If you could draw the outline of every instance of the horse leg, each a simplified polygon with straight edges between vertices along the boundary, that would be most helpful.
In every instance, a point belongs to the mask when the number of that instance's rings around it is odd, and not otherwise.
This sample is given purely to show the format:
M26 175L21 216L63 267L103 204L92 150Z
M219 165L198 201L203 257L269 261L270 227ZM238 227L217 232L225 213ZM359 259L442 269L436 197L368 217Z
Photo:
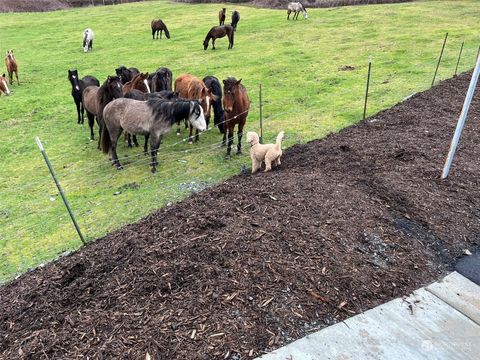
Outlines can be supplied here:
M197 129L196 128L195 139L194 141L197 142L199 141L199 130Z
M188 144L193 144L193 140L192 136L193 130L193 126L191 125L189 125L189 133Z
M9 70L8 69L9 82L11 86L13 83L13 72Z
M88 124L90 129L90 141L93 141L94 139L94 134L93 129L95 121L95 116L89 112L87 111Z
M82 123L81 112L81 102L79 100L75 100L75 102L77 110L77 124L81 124Z
M148 134L146 135L145 136L144 151L144 155L147 155L148 151L148 143L149 137L150 135Z
M127 146L128 148L132 148L131 134L126 132L127 140Z
M227 151L227 158L230 158L232 145L233 143L233 138L234 126L229 126L228 130L228 134Z
M136 135L133 135L133 142L135 146L135 147L139 147L139 144L137 140Z
M177 136L181 135L180 130L180 121L178 121L177 124L177 133L176 131Z
M241 142L243 134L243 129L245 122L241 122L238 126L238 130L237 134L238 138L237 151L237 155L238 155L242 154L241 147Z
M160 39L162 39L162 35L163 31L164 30L160 29Z
M156 168L158 164L157 159L157 155L160 144L161 138L162 137L154 133L152 133L151 136L151 163L152 167L151 172L154 173L156 172Z
M287 12L287 20L289 20L289 15L290 17L291 12L289 9Z
M85 111L84 107L83 102L80 102L80 106L81 118L81 124L85 123L84 122L84 111Z
M215 38L212 38L212 50L215 50Z

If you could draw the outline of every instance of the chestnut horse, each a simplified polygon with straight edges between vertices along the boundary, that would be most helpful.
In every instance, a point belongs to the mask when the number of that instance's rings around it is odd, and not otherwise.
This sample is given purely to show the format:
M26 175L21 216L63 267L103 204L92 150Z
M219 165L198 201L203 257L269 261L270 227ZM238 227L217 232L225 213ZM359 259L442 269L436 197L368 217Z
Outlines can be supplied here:
M223 80L224 88L223 104L225 112L225 126L227 130L224 134L223 139L223 144L225 145L226 136L228 131L227 158L230 158L231 149L233 142L233 136L235 125L238 125L238 135L237 154L241 154L241 141L243 133L243 128L247 119L250 103L250 101L248 97L246 88L241 83L241 79L237 81L233 76Z
M225 25L226 12L226 8L221 8L223 9L219 11L219 16L218 14L219 20L219 26L224 25Z
M1 77L0 75L0 96L2 92L5 93L6 96L8 96L10 95L10 91L7 84L7 80L5 76L5 74L4 73Z
M124 94L130 91L131 90L136 89L141 91L145 93L151 93L150 88L148 84L148 72L146 73L140 73L136 75L133 79L123 85L123 92Z
M13 84L13 73L15 73L17 81L17 84L20 85L19 83L18 72L18 66L12 49L7 51L5 59L5 62L9 78L10 84Z
M151 21L152 36L155 41L155 33L157 36L157 40L160 32L160 40L162 37L162 32L165 31L165 36L166 34L167 39L170 39L170 34L167 27L164 22L160 19L155 19Z
M204 49L205 50L207 50L209 43L210 39L212 39L212 49L215 50L215 41L217 38L221 38L227 36L229 40L229 44L228 49L232 49L234 45L234 28L230 25L223 25L221 26L216 26L212 27L205 38L204 43L203 41Z
M175 83L175 90L180 98L190 100L199 100L202 107L205 118L210 118L210 102L216 99L216 97L209 88L207 88L203 81L196 77L190 74L183 74L176 78ZM193 143L192 142L192 134L193 128L190 124L189 139L189 144ZM177 135L180 135L180 120L177 123ZM195 137L195 141L198 141L198 131Z

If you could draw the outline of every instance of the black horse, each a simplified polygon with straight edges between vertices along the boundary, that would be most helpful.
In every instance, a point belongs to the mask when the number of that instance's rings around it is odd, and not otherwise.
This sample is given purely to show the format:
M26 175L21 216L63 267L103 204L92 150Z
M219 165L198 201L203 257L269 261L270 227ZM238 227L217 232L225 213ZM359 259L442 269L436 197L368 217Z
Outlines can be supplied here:
M120 66L119 68L115 69L116 74L120 79L121 83L124 84L132 80L136 75L140 73L140 71L136 68L135 67L127 68L124 66Z
M233 30L236 31L237 25L240 19L240 15L238 11L234 10L236 11L233 11L232 15L231 19L232 18L231 26L235 29Z
M152 75L150 87L152 92L159 92L165 90L171 91L172 89L172 83L173 75L171 70L167 68L163 67L158 69L157 69L155 73Z
M212 40L212 49L215 50L215 42L217 38L221 38L227 36L229 40L229 44L228 49L232 49L234 45L234 29L232 26L228 25L224 25L220 26L213 26L207 34L203 43L204 49L205 50L207 50L209 43L210 40Z
M224 111L222 107L222 88L220 83L218 79L214 76L206 76L203 81L208 89L211 89L212 94L216 96L216 100L211 101L211 106L213 107L214 117L214 126L217 126L222 134L226 133L225 132L224 115ZM210 121L210 117L206 117L207 129Z
M89 75L86 76L81 79L78 78L78 73L77 69L73 70L68 70L68 78L72 86L72 90L71 94L73 98L76 105L78 118L77 123L82 125L84 122L84 109L82 99L83 90L88 86L94 85L95 86L99 86L100 84L98 80L94 77Z

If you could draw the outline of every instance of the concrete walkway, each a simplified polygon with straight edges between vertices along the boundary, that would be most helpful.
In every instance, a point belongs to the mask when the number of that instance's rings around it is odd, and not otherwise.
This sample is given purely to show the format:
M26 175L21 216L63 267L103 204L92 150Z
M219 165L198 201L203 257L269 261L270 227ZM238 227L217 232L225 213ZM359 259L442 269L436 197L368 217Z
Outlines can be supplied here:
M436 359L480 360L480 286L456 272L454 272L437 282L418 290L406 298L396 299L356 316L307 336L257 359L262 360L306 360L329 359L343 360L358 359L396 359L401 360Z

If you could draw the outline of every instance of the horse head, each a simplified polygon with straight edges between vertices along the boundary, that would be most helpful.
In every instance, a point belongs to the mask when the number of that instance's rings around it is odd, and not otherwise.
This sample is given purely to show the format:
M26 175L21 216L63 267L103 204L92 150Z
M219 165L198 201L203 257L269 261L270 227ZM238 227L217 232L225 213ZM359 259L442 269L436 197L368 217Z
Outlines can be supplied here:
M7 80L5 74L3 74L0 78L0 95L2 91L3 92L8 96L10 95L10 91L7 84Z
M204 49L205 50L207 50L209 42L210 41L206 39L208 38L206 38L203 43Z
M225 112L229 113L233 110L233 106L235 102L236 93L238 92L238 88L242 80L242 79L238 80L238 82L235 78L231 77L223 81L224 87L224 89L223 104Z
M204 115L207 119L210 119L210 110L212 101L216 100L217 96L212 93L212 90L204 86L201 91L200 98L199 100L201 105L203 109Z
M146 73L141 73L139 74L134 78L133 85L134 88L138 89L147 93L151 93L150 88L148 84L148 80L149 74L148 72Z
M205 131L206 129L206 122L204 114L202 107L198 101L194 100L193 101L189 101L190 105L190 109L188 118L188 122L196 129L200 131Z
M80 89L77 69L73 69L75 70L68 70L68 77L71 83L75 90L79 91Z
M113 98L119 98L123 97L123 91L121 82L119 77L117 76L108 76L106 82L106 88L108 92L111 96Z

